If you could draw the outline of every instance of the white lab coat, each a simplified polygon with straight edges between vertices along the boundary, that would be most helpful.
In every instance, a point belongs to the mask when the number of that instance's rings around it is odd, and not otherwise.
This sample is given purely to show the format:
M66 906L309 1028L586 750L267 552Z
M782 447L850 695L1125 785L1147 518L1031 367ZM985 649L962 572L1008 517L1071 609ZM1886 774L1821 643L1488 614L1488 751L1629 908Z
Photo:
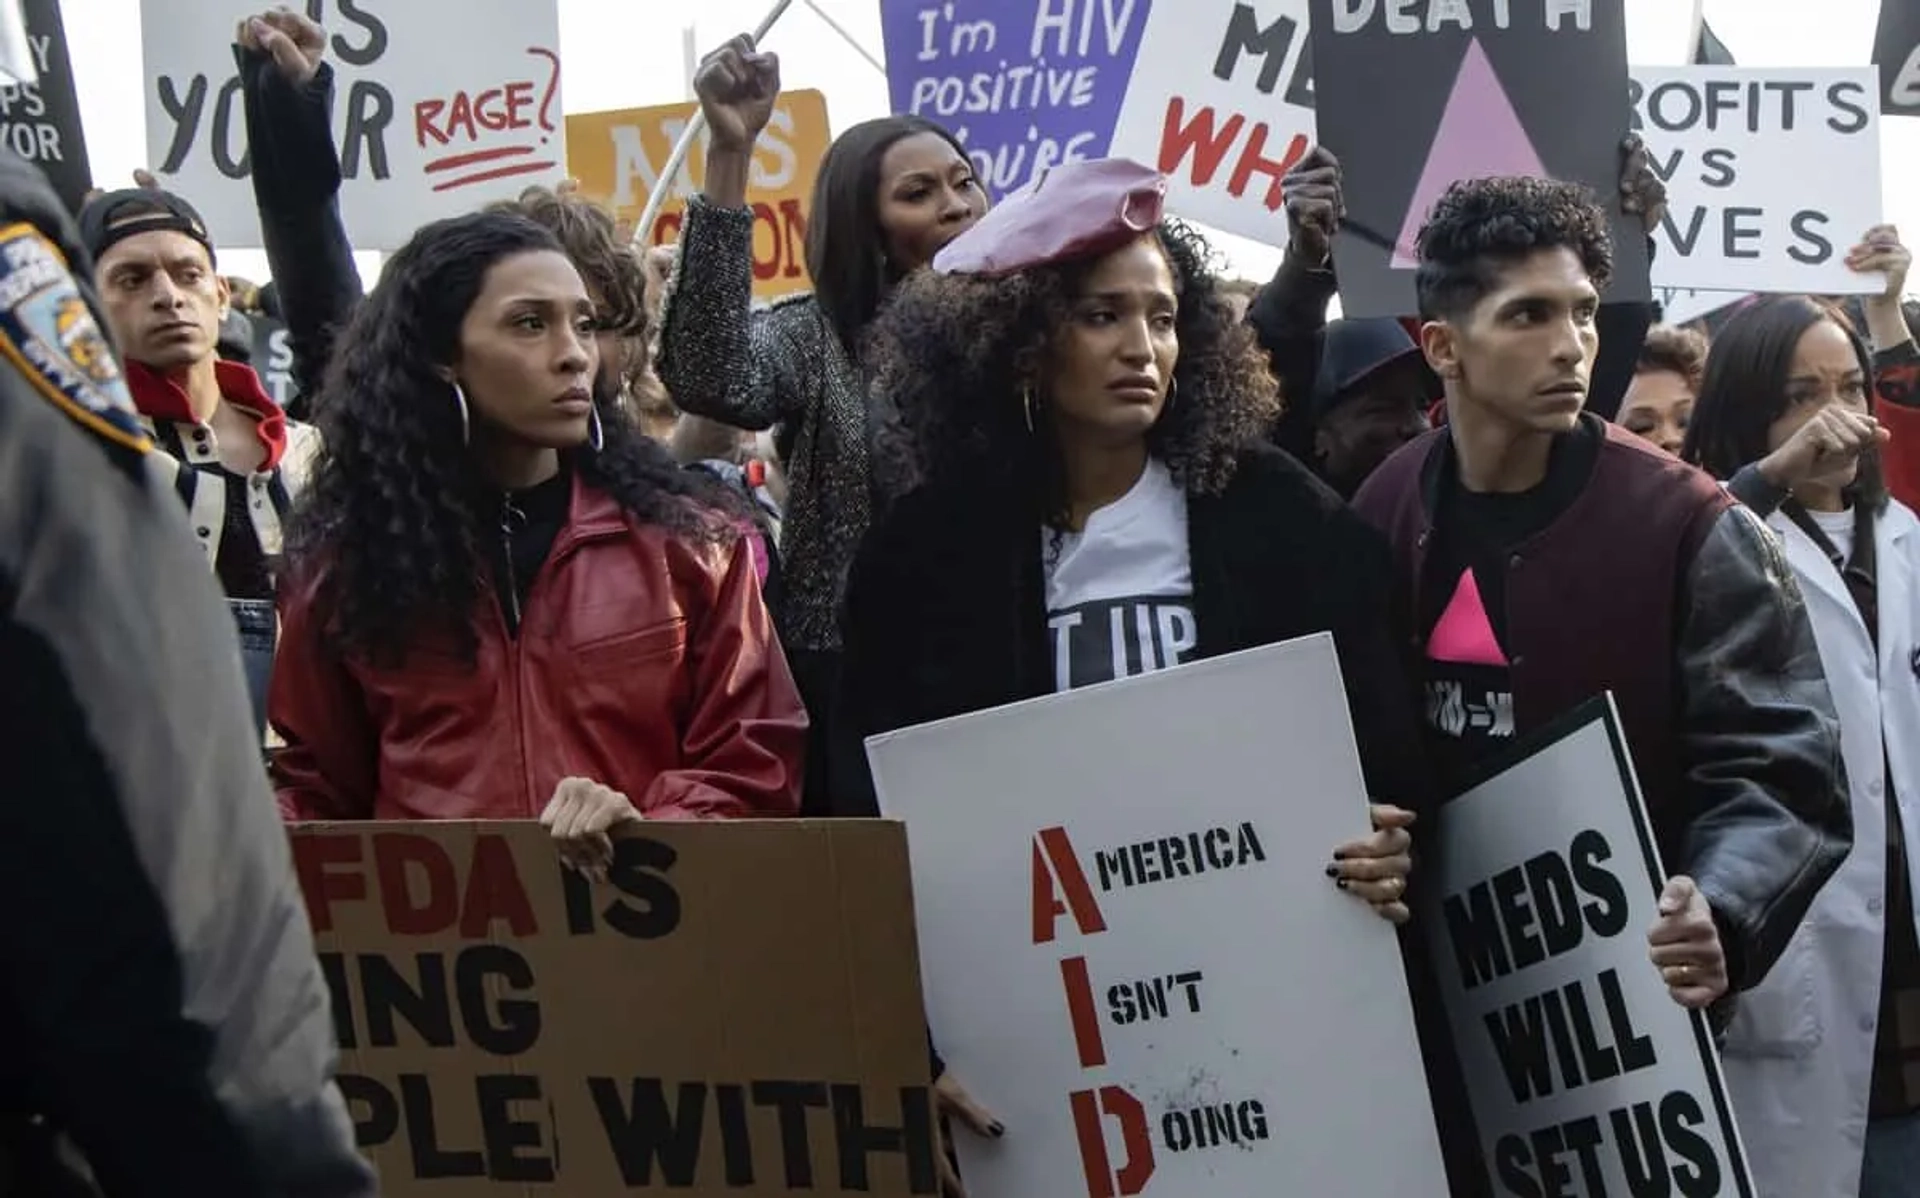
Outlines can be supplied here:
M1913 879L1920 879L1920 655L1920 522L1908 508L1892 501L1876 523L1880 642L1877 660L1866 628L1838 572L1814 540L1780 513L1769 519L1802 590L1842 728L1854 823L1854 849L1816 898L1809 914L1762 985L1741 997L1722 1058L1731 1098L1759 1192L1766 1198L1858 1198L1882 971L1886 838L1886 762L1890 759Z

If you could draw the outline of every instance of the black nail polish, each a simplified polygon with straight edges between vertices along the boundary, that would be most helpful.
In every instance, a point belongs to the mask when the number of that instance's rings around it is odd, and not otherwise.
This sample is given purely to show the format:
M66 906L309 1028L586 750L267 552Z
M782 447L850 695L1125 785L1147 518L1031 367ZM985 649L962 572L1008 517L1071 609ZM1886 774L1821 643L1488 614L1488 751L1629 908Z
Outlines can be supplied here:
M1337 880L1336 885L1341 889L1346 891L1349 887L1349 881L1343 877Z
M995 1138L1000 1138L1004 1136L1006 1129L1002 1123L995 1121L988 1129L991 1136Z
M1348 855L1346 851L1342 849L1334 851L1333 856L1336 861L1342 861L1347 859Z
M1337 865L1328 865L1326 868L1326 875L1330 878L1338 877L1339 872Z

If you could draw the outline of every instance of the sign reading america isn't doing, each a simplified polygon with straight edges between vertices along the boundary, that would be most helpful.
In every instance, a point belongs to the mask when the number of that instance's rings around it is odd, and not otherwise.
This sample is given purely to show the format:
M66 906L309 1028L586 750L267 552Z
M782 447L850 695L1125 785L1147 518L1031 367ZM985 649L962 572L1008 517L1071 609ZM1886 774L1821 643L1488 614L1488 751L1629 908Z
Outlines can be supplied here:
M356 249L397 249L423 223L517 195L527 184L555 184L565 175L557 8L553 0L365 0L317 5L328 36L326 61L335 69L334 128L344 179L341 208ZM253 164L246 137L242 91L231 45L239 22L263 10L257 0L142 0L143 85L149 166L165 186L190 199L204 216L217 243L251 245L259 242L259 219L249 177Z

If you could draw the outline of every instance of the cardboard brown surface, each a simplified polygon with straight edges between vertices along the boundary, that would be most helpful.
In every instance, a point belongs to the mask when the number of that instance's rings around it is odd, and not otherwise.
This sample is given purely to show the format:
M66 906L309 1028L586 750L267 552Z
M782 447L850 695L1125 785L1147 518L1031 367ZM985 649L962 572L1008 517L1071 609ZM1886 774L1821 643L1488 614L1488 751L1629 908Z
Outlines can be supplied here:
M904 827L884 820L648 824L620 840L610 882L596 885L564 869L546 832L533 823L309 823L292 829L295 859L335 1004L343 1090L387 1196L671 1192L690 1195L901 1195L934 1193L931 1098Z

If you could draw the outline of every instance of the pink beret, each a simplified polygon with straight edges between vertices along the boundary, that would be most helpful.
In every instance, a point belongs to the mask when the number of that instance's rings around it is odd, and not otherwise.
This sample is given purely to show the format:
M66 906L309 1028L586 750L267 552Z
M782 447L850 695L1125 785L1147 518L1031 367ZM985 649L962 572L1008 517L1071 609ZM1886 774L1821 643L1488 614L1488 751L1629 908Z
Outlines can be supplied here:
M1161 173L1124 158L1077 161L1054 167L1009 196L937 253L931 266L940 273L1006 276L1041 266L1100 255L1123 246L1155 228L1162 217L1167 181Z

